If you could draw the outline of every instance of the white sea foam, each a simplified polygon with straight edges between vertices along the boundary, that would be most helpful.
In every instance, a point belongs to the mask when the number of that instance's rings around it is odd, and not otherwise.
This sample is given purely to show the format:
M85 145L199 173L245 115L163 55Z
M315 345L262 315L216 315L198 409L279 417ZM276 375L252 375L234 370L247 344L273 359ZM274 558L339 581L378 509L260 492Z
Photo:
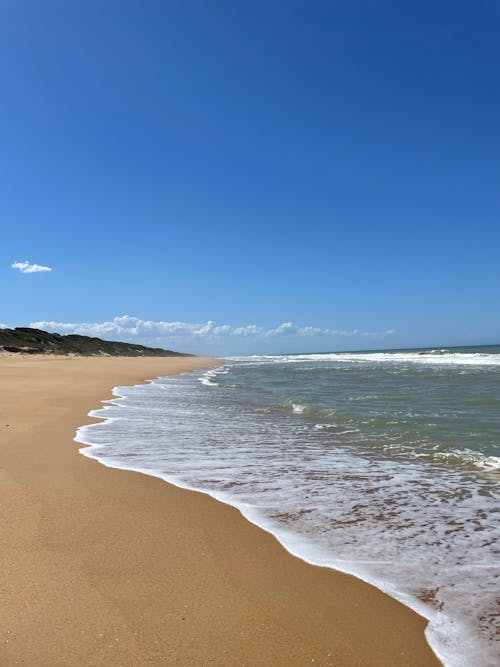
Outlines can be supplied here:
M471 353L428 350L420 352L394 352L350 353L344 352L321 354L268 355L256 355L241 357L230 357L228 360L244 362L248 364L293 363L302 363L306 361L317 362L365 363L409 364L437 365L478 366L500 366L500 354L494 354L477 352Z
M290 410L272 410L239 402L238 393L219 391L212 370L201 376L210 382L199 383L196 375L158 379L150 385L116 389L115 394L123 397L90 414L108 420L80 428L76 439L91 446L80 451L108 465L146 472L186 488L201 490L238 508L246 518L274 534L290 552L312 563L345 571L373 584L430 619L426 637L446 667L496 667L499 658L490 637L498 620L494 597L498 586L498 510L495 484L491 478L418 460L399 460L364 446L361 438L353 449L353 428L327 423L313 423L309 429L297 402Z
M220 386L216 379L219 375L223 375L227 374L228 370L226 366L222 366L212 369L210 369L201 375L200 382L205 385L212 386Z
M469 449L453 449L446 452L435 452L432 457L436 460L441 459L445 461L450 460L457 461L463 464L468 464L482 470L492 472L500 470L500 457L496 456L487 456L478 452L473 451ZM423 458L425 456L415 452L415 456Z

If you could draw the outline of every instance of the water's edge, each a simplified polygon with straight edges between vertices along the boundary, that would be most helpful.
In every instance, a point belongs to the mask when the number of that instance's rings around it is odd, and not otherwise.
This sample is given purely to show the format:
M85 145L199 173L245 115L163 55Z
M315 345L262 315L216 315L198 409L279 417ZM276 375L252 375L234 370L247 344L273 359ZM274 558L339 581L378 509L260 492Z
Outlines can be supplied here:
M98 462L106 467L130 471L161 479L169 484L185 490L201 493L236 509L249 522L273 536L288 553L313 566L325 568L344 574L352 576L375 588L409 608L427 621L427 625L424 634L426 640L431 649L442 664L446 667L445 656L440 653L439 648L432 640L431 622L436 619L437 613L431 607L407 594L401 592L386 582L365 576L347 566L343 568L336 563L332 565L327 558L321 558L305 553L303 541L299 550L296 544L298 541L291 532L277 529L275 525L270 526L255 508L242 503L237 503L229 493L216 492L188 484L179 476L163 474L137 467L123 465L115 462L111 463L104 457L100 457L98 452L102 447L87 440L82 436L81 432L114 420L115 418L92 414L98 411L106 410L116 406L125 408L126 404L119 403L118 399L126 399L126 395L118 393L121 387L114 387L112 391L113 399L102 400L103 407L89 411L88 416L101 421L79 426L73 440L85 446L79 449L79 453ZM155 379L147 379L129 387L135 387L153 383ZM183 375L199 373L200 369L179 374ZM162 379L158 375L156 379Z

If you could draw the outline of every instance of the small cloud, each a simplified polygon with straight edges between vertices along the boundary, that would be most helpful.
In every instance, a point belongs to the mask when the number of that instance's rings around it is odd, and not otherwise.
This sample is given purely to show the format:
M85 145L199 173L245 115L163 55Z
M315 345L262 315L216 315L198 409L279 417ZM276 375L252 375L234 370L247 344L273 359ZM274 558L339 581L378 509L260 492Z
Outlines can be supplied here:
M33 264L27 261L21 262L16 261L12 263L11 268L18 269L22 273L50 272L53 271L51 267L35 264Z

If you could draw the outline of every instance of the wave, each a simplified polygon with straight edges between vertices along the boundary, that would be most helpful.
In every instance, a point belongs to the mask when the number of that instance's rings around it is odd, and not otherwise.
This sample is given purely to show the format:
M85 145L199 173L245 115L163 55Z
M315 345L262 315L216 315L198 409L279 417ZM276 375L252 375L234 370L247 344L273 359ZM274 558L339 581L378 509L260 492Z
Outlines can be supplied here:
M232 357L228 357L228 360L249 365L274 364L290 364L308 362L332 362L362 364L374 363L401 364L451 365L464 366L500 366L500 353L472 352L459 352L446 349L429 349L429 350L401 352L362 352L350 353L346 352L282 355L259 355Z
M475 469L486 472L495 473L500 472L500 457L496 456L490 456L468 449L451 449L447 451L435 451L427 453L413 451L413 457L434 462L450 464L468 469Z
M495 473L500 472L500 457L489 455L467 448L447 448L421 444L419 449L399 440L391 446L377 437L372 439L372 447L387 451L396 456L412 458L434 463L453 466L459 468ZM407 421L381 416L366 418L319 406L302 404L291 400L286 403L278 405L278 409L284 410L300 416L307 420L316 422L313 427L318 430L330 430L339 436L344 435L360 434L362 426L386 427L407 425ZM367 445L367 438L362 441ZM368 398L377 398L375 395Z
M210 369L204 373L200 377L200 382L207 386L221 386L219 382L214 379L221 375L225 375L229 372L228 366L224 365L213 369Z

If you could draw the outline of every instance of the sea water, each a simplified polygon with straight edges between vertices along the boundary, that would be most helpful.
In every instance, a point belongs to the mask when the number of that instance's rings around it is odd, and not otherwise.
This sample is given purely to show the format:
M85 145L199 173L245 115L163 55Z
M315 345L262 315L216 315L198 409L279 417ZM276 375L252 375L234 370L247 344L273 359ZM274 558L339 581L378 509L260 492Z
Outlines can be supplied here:
M440 659L449 667L496 667L500 662L499 490L500 482L500 347L236 357L215 369L153 380L150 384L115 388L116 400L90 414L106 420L80 429L76 439L88 445L80 451L108 465L154 474L183 487L201 490L240 509L244 516L274 534L289 551L307 561L351 573L371 583L430 619L426 638Z

